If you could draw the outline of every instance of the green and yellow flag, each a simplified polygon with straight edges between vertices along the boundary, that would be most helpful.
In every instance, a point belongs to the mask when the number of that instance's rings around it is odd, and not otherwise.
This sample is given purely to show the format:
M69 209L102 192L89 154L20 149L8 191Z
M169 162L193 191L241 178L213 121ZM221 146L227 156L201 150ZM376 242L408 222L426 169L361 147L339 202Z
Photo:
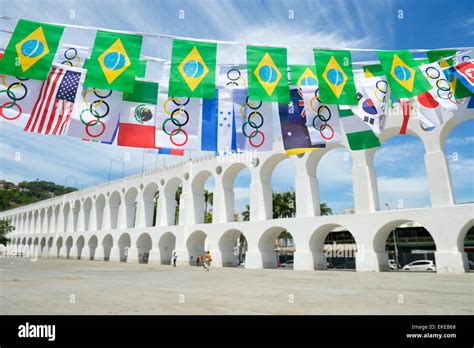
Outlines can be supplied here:
M217 43L209 43L184 40L173 40L172 56L168 95L175 97L189 97L209 99L213 99L215 95L216 65L217 47Z
M372 64L374 65L369 65L363 66L364 76L368 78L385 75L385 73L383 70L382 66L379 64Z
M336 50L314 50L316 65L317 78L319 83L319 95L322 103L329 104L357 105L358 101L357 96L352 69L351 55L350 51Z
M468 88L458 81L457 77L455 77L451 70L447 68L455 65L454 56L458 52L455 50L433 50L427 52L427 57L430 62L434 62L438 61L440 67L444 69L443 71L447 79L454 94L455 99L460 99L472 96L472 92L470 92Z
M7 47L3 57L0 61L0 74L4 74L14 76L39 80L45 80L47 77L62 35L65 27L41 23L20 19L17 24Z
M286 48L275 48L255 46L247 46L247 61L249 85L248 89L249 99L254 100L276 102L286 104L290 103L290 94L287 73L287 52Z
M93 88L113 90L132 93L133 91L136 76L140 69L139 59L141 50L142 40L142 36L98 31L96 36L92 53L90 59L87 60L84 67L88 71L84 82L84 86Z
M397 99L414 97L431 89L431 84L427 81L422 72L418 67L419 63L414 59L410 51L406 50L398 50L396 51L381 51L377 52L381 64L384 71L393 94Z
M316 72L315 66L311 65L291 65L290 67L291 85L296 86L309 86L318 85L317 81Z

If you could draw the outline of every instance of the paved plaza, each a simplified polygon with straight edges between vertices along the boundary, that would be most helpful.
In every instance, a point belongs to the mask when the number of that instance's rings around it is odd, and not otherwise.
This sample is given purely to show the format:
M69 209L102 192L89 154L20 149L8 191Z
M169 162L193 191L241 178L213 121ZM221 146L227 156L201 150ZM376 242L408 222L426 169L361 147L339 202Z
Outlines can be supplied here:
M340 271L315 271L311 272L276 269L254 270L235 268L215 268L207 273L203 268L184 266L178 267L93 261L54 259L3 258L0 261L0 314L470 314L474 314L474 274L394 273L383 273Z

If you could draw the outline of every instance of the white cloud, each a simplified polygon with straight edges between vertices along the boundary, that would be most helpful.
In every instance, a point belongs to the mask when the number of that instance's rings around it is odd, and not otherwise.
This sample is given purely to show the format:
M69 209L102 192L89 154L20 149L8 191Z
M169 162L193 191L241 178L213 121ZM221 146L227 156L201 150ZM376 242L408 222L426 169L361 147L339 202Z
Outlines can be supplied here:
M430 201L428 187L427 179L424 177L413 176L415 177L396 178L388 177L379 177L377 181L379 196L380 208L383 209L384 204L388 203L392 209L399 207L399 203L403 205L399 208L406 208L425 207L430 205Z
M457 146L469 145L474 143L474 136L469 136L465 137L455 137L449 138L446 140L446 144L450 145Z

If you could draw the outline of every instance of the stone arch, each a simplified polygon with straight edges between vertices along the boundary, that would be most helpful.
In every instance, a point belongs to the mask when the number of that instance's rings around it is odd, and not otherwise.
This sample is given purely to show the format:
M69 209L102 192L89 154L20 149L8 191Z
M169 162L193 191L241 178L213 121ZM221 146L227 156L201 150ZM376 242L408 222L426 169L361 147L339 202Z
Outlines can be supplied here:
M190 265L193 265L195 260L197 256L204 256L205 252L205 244L207 237L206 233L202 231L198 230L191 233L187 239L186 243L186 247L188 251Z
M97 230L102 230L104 226L104 213L105 209L106 201L104 194L99 194L95 201L96 217L96 224Z
M149 233L142 233L137 240L136 244L138 252L138 257L139 263L148 263L150 251L151 250L153 246L152 239Z
M381 146L375 150L373 162L377 181L378 195L378 199L381 205L380 209L402 209L431 206L431 199L424 157L425 153L425 145L422 137L412 131L404 135L391 133L386 135L384 131L381 141ZM401 168L400 164L404 160L403 156L409 156L405 160L413 164ZM406 187L411 187L412 191L405 193L400 189ZM411 201L417 201L414 206L407 206L406 200ZM421 152L417 155L415 151L417 147L421 148ZM403 143L397 143L403 139ZM394 157L398 160L393 161ZM390 172L387 176L386 171Z
M92 199L91 197L87 197L84 202L82 207L83 211L84 225L84 231L89 231L91 226L91 221L90 221L92 209L93 209L93 204Z
M191 185L192 194L193 198L194 216L194 222L197 224L204 223L205 221L204 217L206 204L205 201L205 194L204 196L205 189L204 187L207 181L212 177L215 183L215 179L212 173L208 170L204 170L196 174L193 179Z
M107 234L103 239L101 244L103 248L104 252L104 261L108 261L110 260L110 256L111 250L113 247L113 238L111 234Z
M77 258L80 259L81 259L83 249L85 244L85 240L84 236L81 235L81 237L80 235L76 241L77 254Z
M336 268L338 263L333 261L332 258L342 257L346 258L349 257L353 258L354 264L354 268L356 267L355 260L355 254L357 250L355 248L356 244L355 235L343 226L335 223L330 223L318 227L312 234L309 241L309 245L313 258L314 269L319 270L326 270L328 267L328 255L330 258L331 264ZM355 245L350 247L343 246L342 250L338 249L339 245L331 245L324 247L328 237L331 233L338 233L344 230L347 230L352 237Z
M287 231L286 228L278 226L274 226L269 228L263 233L258 242L258 246L262 259L262 264L263 268L276 268L278 265L278 256L276 250L276 242L280 234Z
M39 255L43 256L44 251L46 244L46 237L42 237L44 238L41 238L40 245L39 244L40 249L39 251Z
M47 233L55 232L54 228L53 227L54 223L53 218L53 207L51 206L49 206L46 211L46 223L45 225L47 230L42 232Z
M59 230L59 223L60 213L61 209L59 204L57 205L55 205L53 209L54 214L53 215L53 231L56 232L62 232L60 231Z
M223 267L235 267L245 261L245 253L248 247L247 246L248 244L244 233L237 229L231 229L222 234L219 240L219 250L221 254L222 264ZM237 253L235 252L237 249Z
M34 232L34 217L33 212L30 211L27 216L27 233L31 233Z
M94 260L95 252L98 246L98 239L96 235L92 235L89 239L87 244L89 249L89 258L90 260Z
M64 238L61 237L57 238L56 242L56 246L57 250L56 255L58 258L60 255L60 251L63 246L63 239Z
M70 226L72 226L71 219L72 219L71 206L69 202L66 202L63 207L63 231L61 232L73 232L70 230Z
M285 159L278 161L272 170L270 184L272 191L272 214L271 218L275 219L280 218L288 218L296 216L296 195L295 188L296 184L295 180L296 174L296 159L291 156L285 156ZM308 195L308 192L304 193Z
M172 253L173 251L176 247L176 239L175 235L171 232L167 232L163 234L159 240L158 245L160 253L160 263L163 264L171 264Z
M119 192L115 191L110 195L109 199L110 219L110 229L114 229L118 228L119 214L119 210L121 203L121 196Z
M384 224L383 226L378 229L373 239L373 247L378 256L379 267L381 271L390 271L389 260L389 254L387 251L387 244L390 238L391 238L393 246L397 245L399 252L395 252L395 261L403 268L408 263L417 259L424 258L435 260L435 254L434 252L427 254L429 253L415 255L411 257L405 258L402 260L397 260L397 254L403 254L400 251L400 239L399 232L396 232L397 228L408 223L414 223L414 221L409 219L397 219ZM434 247L432 251L436 251L436 242L431 233L421 225L418 225L423 228L431 240Z
M33 232L35 233L39 233L40 229L39 228L39 211L37 210L36 209L33 213Z
M40 209L39 218L39 230L36 232L40 233L44 233L45 232L45 228L44 228L46 216L46 212L45 208L41 208L43 209Z
M157 218L156 215L157 211L156 209L157 201L159 193L159 187L157 183L152 182L145 186L143 193L143 200L144 210L145 226L148 227L155 226Z
M455 117L450 117L441 127L441 129L439 133L439 143L442 150L444 151L447 139L453 130L468 122L470 123L473 122L473 118L465 119L461 121L460 121Z
M118 244L120 259L121 262L127 262L128 250L131 246L131 239L129 234L127 233L123 233L120 237L118 241Z
M236 200L238 196L236 193L236 183L239 177L244 178L247 174L249 183L245 186L247 191L250 198L250 170L246 164L241 162L237 162L232 164L226 169L222 175L222 185L224 192L224 199L226 219L224 220L227 222L234 221L234 213L237 211L236 206ZM248 197L248 208L248 213L250 210L250 202ZM247 211L245 208L244 211Z
M165 208L163 209L166 213L166 217L158 217L164 220L160 225L164 226L173 225L177 225L179 222L179 213L180 199L177 200L177 193L182 184L181 178L174 177L167 181L164 187L164 198L163 203L165 204Z
M51 254L53 245L53 242L54 238L52 237L51 236L48 240L47 245L48 249L48 253Z
M457 243L458 251L464 252L464 246L466 237L471 228L474 227L474 219L470 219L469 221L465 223L459 232L457 240Z
M70 252L73 245L73 240L72 236L69 236L66 240L65 244L66 248L66 257L69 258Z
M126 226L124 227L131 228L135 227L136 217L137 201L138 193L138 189L134 187L130 187L126 192L124 196L125 209L126 219Z

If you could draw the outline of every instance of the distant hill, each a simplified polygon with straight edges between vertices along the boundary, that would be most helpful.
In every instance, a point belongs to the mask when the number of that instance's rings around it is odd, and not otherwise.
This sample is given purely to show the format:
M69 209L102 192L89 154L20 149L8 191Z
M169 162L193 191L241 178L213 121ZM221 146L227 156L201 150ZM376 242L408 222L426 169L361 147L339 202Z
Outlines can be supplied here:
M58 185L52 182L40 181L39 180L30 182L25 181L18 183L18 185L4 180L0 180L0 211L11 209L24 205L40 201L78 190L75 188Z

